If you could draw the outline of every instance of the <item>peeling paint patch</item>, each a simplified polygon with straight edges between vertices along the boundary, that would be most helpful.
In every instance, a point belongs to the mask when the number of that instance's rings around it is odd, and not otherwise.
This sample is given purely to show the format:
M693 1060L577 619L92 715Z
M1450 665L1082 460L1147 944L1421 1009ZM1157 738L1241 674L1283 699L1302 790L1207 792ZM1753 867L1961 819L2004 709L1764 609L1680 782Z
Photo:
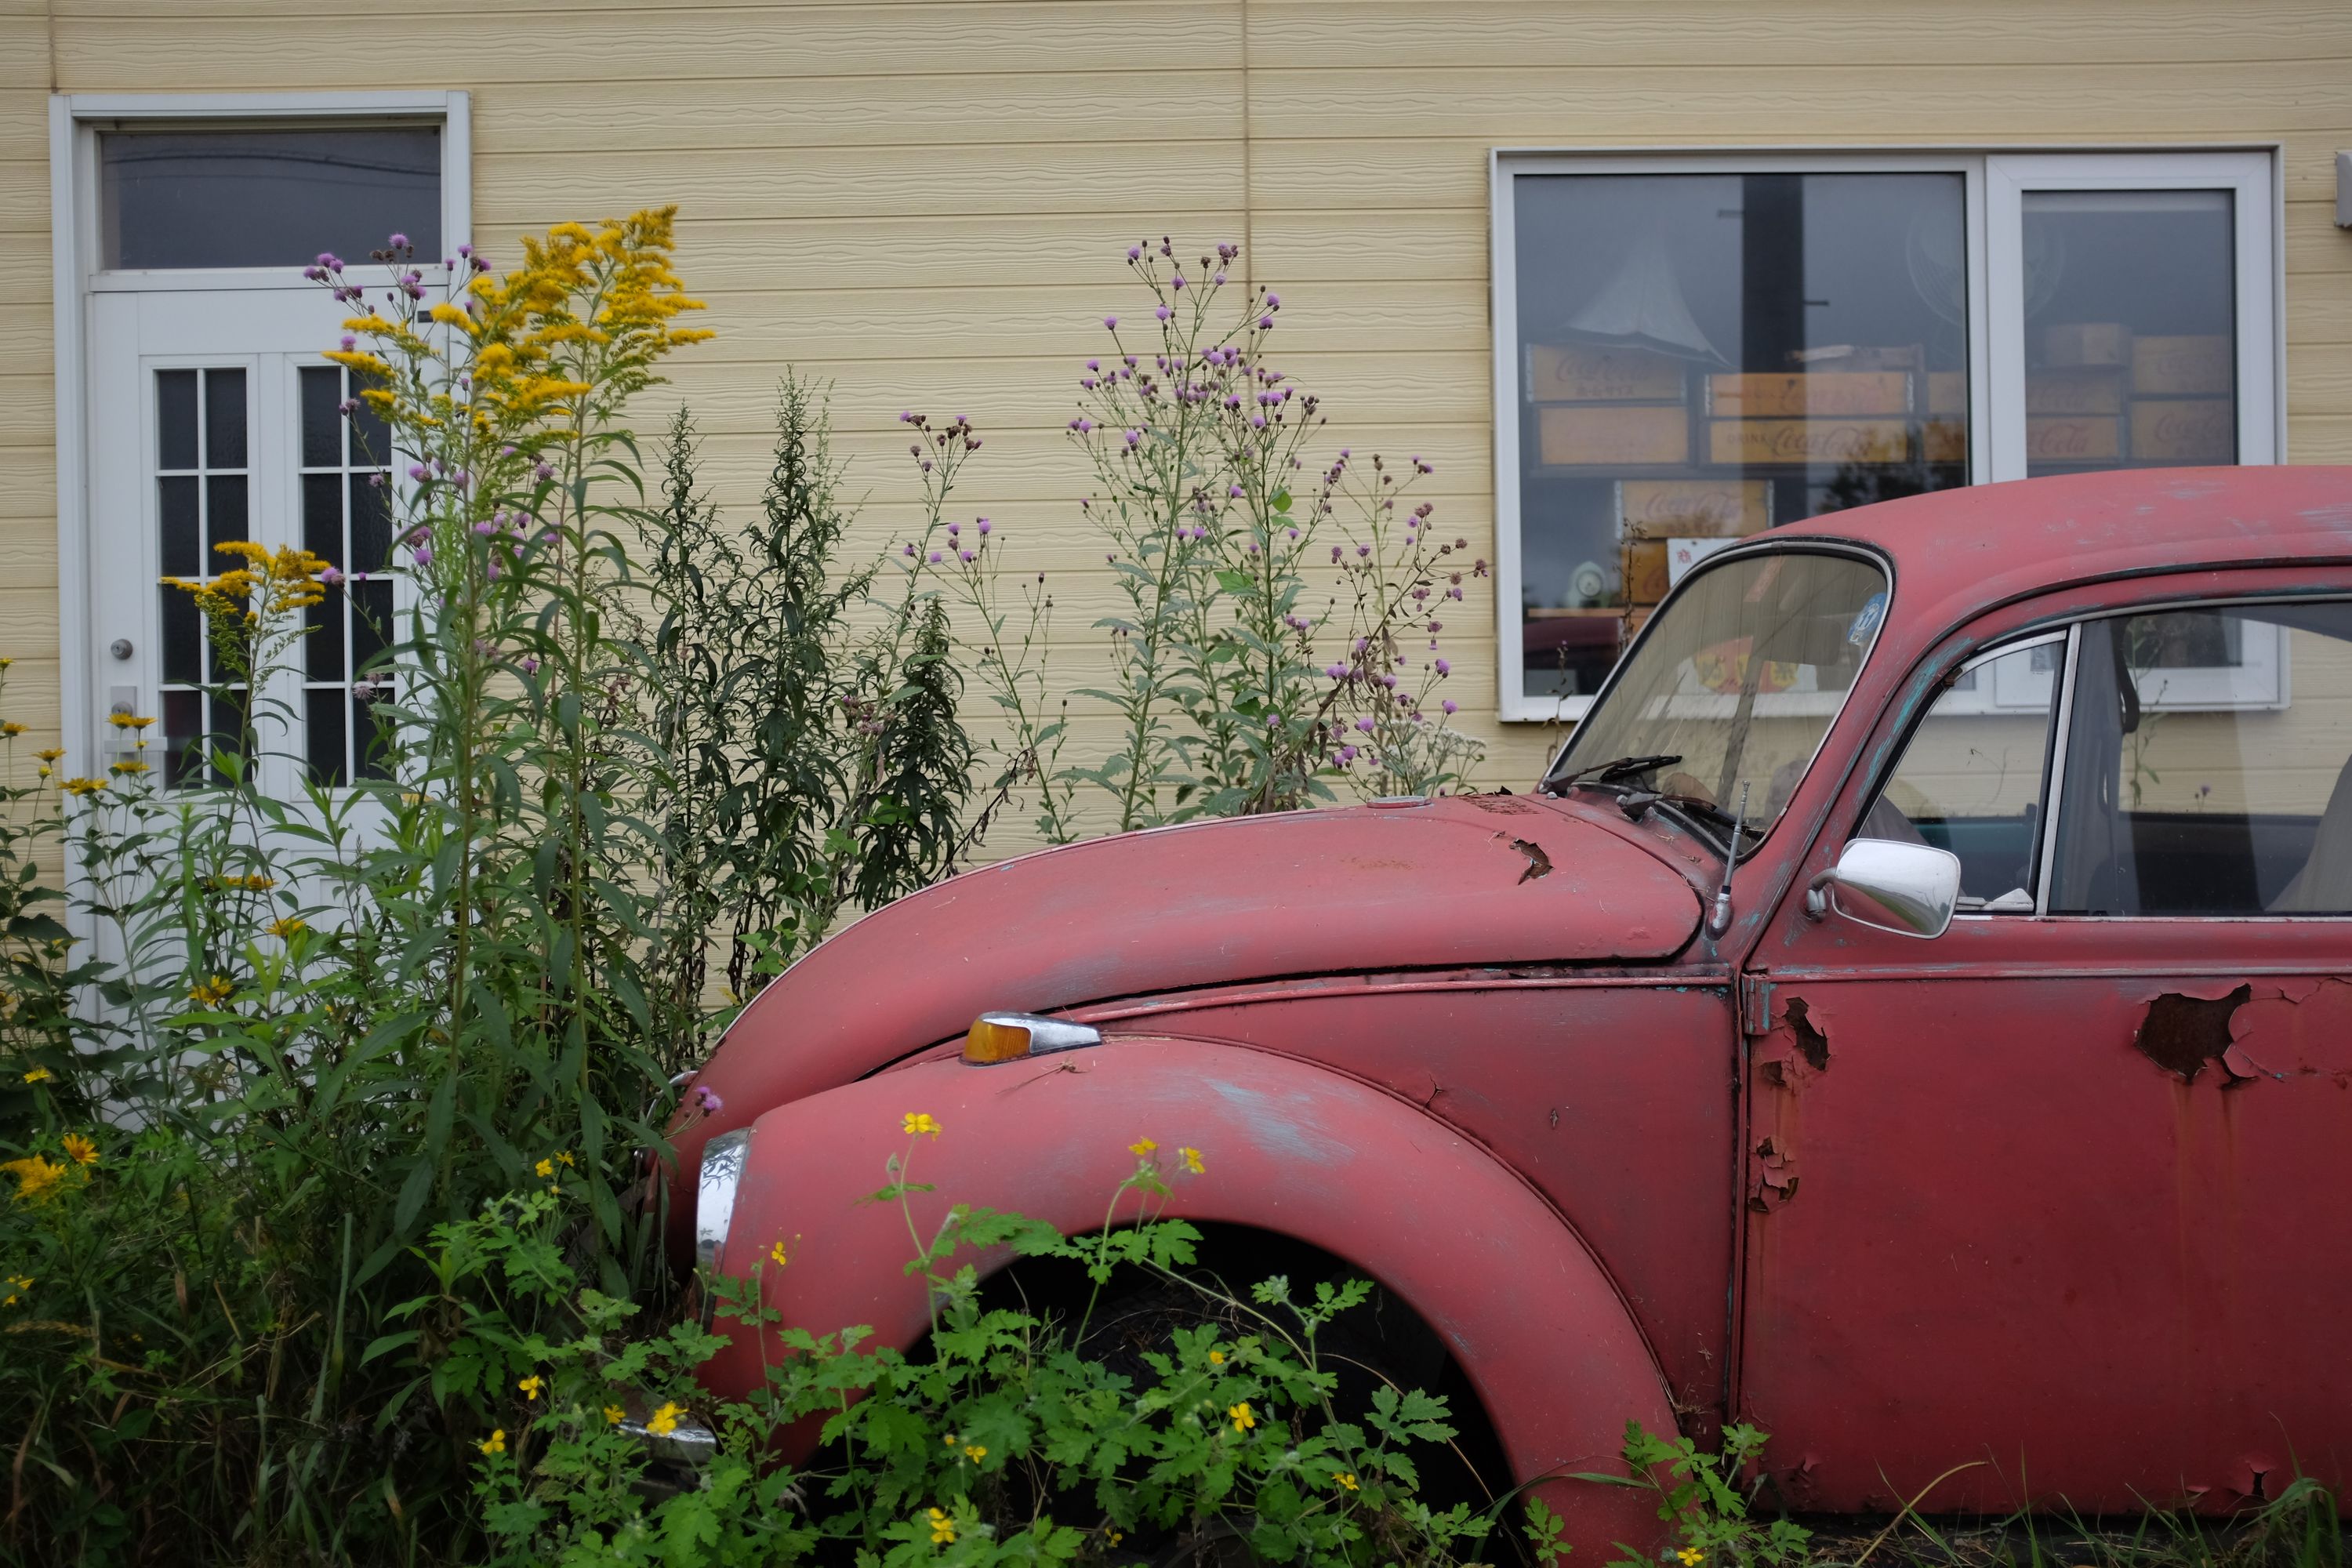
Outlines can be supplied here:
M1786 1006L1786 1016L1794 1037L1797 1051L1815 1072L1826 1072L1829 1061L1829 1048L1827 1036L1811 1021L1809 1005L1801 997L1791 997Z
M1283 1157L1318 1166L1345 1163L1354 1153L1349 1143L1329 1134L1320 1124L1319 1110L1306 1094L1290 1094L1278 1100L1258 1089L1226 1080L1212 1079L1208 1087L1239 1115L1264 1149Z
M1755 1213L1770 1214L1787 1205L1796 1195L1800 1180L1793 1161L1784 1146L1769 1135L1755 1145L1751 1168L1756 1175L1749 1191L1749 1208Z
M2231 1026L2232 1016L2252 996L2252 984L2243 983L2219 999L2204 999L2169 992L2153 998L2134 1040L2135 1048L2158 1066L2178 1075L2184 1082L2193 1082L2208 1061L2222 1058L2233 1050ZM2252 1078L2253 1074L2225 1063L2223 1070L2235 1079Z

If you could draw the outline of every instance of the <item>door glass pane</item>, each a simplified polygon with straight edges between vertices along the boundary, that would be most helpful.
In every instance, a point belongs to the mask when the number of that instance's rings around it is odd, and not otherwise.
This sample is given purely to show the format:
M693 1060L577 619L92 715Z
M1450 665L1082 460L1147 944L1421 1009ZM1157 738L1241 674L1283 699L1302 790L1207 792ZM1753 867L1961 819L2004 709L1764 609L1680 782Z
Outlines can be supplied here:
M1773 524L1968 481L1967 287L1963 176L1956 173L1523 175L1514 183L1524 690L1533 697L1594 692L1625 637L1691 566L1714 549Z
M2084 628L2062 794L2051 907L2053 912L2121 915L2230 915L2352 913L2352 605L2335 604L2175 611L2093 622Z
M2028 474L2040 475L2117 468L2235 463L2237 459L2236 347L2233 195L2226 190L2028 192L2021 198Z
M362 776L382 776L373 762L374 730L367 707L352 695L383 648L391 612L391 582L382 574L389 551L388 475L371 457L352 417L365 406L355 398L341 366L307 366L300 370L299 453L302 543L337 572L320 604L310 607L304 653L306 754L312 781L332 787Z
M1942 693L1906 744L1901 763L1853 837L1924 843L1952 852L1962 864L1960 910L1993 913L2031 913L2034 907L2045 774L2057 684L2054 673L2063 644L2045 642L2003 653L1964 672Z
M101 266L121 269L307 266L321 252L362 258L394 231L408 236L421 258L441 255L440 132L428 126L349 128L310 126L279 130L146 130L102 132L99 138Z
M163 369L152 374L159 438L155 557L163 574L194 581L215 577L241 563L218 552L216 545L250 539L248 452L249 377L241 366L199 370ZM163 782L167 787L201 783L204 758L210 748L237 749L242 743L243 688L227 689L235 673L223 661L192 595L184 589L160 584L161 668L164 737ZM207 685L219 688L206 702L200 689Z

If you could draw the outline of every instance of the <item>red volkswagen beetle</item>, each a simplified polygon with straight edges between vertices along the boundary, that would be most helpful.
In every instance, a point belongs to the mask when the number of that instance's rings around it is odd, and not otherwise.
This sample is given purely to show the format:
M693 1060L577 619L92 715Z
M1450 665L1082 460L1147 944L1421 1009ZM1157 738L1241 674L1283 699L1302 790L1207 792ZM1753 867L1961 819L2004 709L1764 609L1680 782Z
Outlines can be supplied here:
M1207 1151L1213 1177L1180 1185L1171 1210L1256 1251L1341 1260L1412 1313L1515 1479L1609 1467L1629 1417L1656 1430L1742 1418L1765 1427L1781 1494L1806 1510L1885 1510L1964 1460L1922 1506L1999 1510L2060 1499L2084 1513L2186 1500L2221 1508L2275 1494L2295 1465L2340 1487L2352 1469L2352 469L2247 468L2107 474L1950 490L1781 528L1707 558L1656 612L1538 789L1202 823L1045 851L960 877L872 914L809 954L749 1008L700 1076L725 1109L680 1130L676 1206L707 1268L740 1273L779 1237L798 1237L782 1305L813 1329L866 1322L903 1344L925 1324L898 1215L859 1204L910 1109L954 1130L923 1155L939 1193L1088 1228L1141 1133ZM1588 1550L1656 1530L1634 1493L1554 1481L1547 1494ZM1011 1016L967 1052L976 1015ZM755 1375L746 1346L714 1378Z

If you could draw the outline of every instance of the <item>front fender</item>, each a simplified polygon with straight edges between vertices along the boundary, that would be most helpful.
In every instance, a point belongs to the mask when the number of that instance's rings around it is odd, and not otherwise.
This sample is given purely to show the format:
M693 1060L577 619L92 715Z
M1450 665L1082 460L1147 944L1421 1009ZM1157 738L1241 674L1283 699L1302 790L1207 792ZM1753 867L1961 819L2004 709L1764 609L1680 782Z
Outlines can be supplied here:
M1205 1173L1173 1175L1169 1215L1257 1227L1307 1242L1351 1262L1409 1304L1440 1334L1475 1387L1517 1479L1576 1470L1615 1470L1626 1420L1670 1433L1675 1422L1662 1373L1609 1279L1567 1224L1519 1177L1411 1104L1327 1068L1242 1047L1191 1040L1127 1038L1065 1055L983 1068L950 1058L915 1065L782 1106L758 1119L720 1267L740 1275L782 1240L790 1263L762 1269L767 1299L787 1323L822 1333L866 1323L888 1344L908 1346L927 1328L925 1289L903 1269L915 1247L898 1207L863 1201L887 1183L886 1158L907 1146L901 1118L929 1112L945 1131L915 1143L908 1179L936 1187L911 1199L916 1230L928 1237L954 1202L1018 1212L1076 1235L1100 1227L1110 1192L1134 1170L1129 1144L1150 1136L1171 1170L1180 1145L1200 1150ZM1586 1554L1656 1534L1654 1509L1626 1489L1554 1481L1542 1489ZM737 1394L759 1378L761 1350L746 1342L711 1363L707 1380L720 1394Z

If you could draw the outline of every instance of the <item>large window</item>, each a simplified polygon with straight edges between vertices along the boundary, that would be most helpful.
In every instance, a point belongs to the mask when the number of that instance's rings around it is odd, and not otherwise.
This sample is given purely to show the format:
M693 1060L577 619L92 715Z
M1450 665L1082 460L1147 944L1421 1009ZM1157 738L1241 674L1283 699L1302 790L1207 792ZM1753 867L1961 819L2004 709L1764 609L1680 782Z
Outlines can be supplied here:
M1738 538L1875 500L1994 479L2111 468L2278 460L2273 175L2268 153L1664 158L1499 156L1496 198L1498 574L1504 718L1580 717L1622 648L1691 566ZM2200 678L2236 689L2263 678L2234 644Z

